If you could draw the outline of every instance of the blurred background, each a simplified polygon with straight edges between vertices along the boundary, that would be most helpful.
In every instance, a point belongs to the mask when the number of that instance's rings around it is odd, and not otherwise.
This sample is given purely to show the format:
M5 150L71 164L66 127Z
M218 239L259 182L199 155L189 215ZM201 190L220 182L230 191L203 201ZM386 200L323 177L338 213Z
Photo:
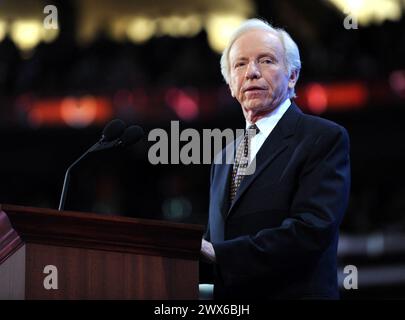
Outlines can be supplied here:
M220 73L219 57L232 30L247 18L261 17L288 31L301 49L302 71L297 87L297 104L305 111L337 122L348 130L351 140L352 182L350 205L341 229L339 248L339 280L343 299L373 299L405 298L405 18L405 0L140 0L28 1L0 0L0 203L57 208L66 168L98 140L104 125L114 118L120 118L128 124L140 124L147 133L156 127L170 131L170 121L180 121L180 129L243 128L244 120L238 103L232 99ZM153 165L148 162L148 150L152 143L145 139L129 149L104 151L89 156L73 171L65 209L200 224L205 224L207 219L210 165ZM358 289L346 290L343 286L346 265L356 265L358 272Z

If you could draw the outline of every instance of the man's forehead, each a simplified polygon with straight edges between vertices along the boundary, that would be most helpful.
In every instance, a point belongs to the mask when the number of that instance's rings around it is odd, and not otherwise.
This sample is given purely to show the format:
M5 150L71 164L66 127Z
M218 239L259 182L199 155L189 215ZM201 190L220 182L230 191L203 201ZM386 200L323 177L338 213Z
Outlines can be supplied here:
M282 53L282 44L280 39L278 35L274 32L266 30L260 29L253 29L243 33L235 40L230 49L229 54L230 57L238 58L240 56L254 52L258 50L265 52L274 53L272 54Z

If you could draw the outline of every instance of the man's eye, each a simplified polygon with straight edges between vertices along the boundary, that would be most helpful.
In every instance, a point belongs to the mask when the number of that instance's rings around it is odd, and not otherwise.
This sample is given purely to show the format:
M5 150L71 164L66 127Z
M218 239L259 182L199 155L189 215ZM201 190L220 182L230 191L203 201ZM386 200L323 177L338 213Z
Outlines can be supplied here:
M246 63L240 62L235 64L235 68L237 68L242 66Z
M273 62L273 60L268 58L269 59L265 59L261 60L261 63L264 64L272 64Z

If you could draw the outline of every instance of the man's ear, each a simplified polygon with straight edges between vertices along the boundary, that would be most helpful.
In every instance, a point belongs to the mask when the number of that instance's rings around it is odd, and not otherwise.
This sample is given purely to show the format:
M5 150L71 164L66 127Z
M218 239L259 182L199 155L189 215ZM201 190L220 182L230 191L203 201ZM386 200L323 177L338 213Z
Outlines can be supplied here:
M296 70L292 70L290 74L288 85L289 88L292 89L295 87L296 83L298 80L299 74L299 70L295 69Z

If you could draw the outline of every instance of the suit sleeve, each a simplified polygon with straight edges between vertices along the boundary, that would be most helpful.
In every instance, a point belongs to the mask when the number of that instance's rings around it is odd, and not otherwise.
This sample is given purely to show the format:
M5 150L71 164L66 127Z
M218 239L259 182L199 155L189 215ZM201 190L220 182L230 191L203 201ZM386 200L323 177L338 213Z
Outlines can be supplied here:
M236 283L241 283L265 277L269 279L276 278L300 270L313 267L324 252L336 238L339 227L348 203L350 183L349 139L346 130L339 126L335 126L313 139L312 148L298 178L298 187L286 218L278 228L264 229L254 235L244 236L214 244L218 269L225 284Z

